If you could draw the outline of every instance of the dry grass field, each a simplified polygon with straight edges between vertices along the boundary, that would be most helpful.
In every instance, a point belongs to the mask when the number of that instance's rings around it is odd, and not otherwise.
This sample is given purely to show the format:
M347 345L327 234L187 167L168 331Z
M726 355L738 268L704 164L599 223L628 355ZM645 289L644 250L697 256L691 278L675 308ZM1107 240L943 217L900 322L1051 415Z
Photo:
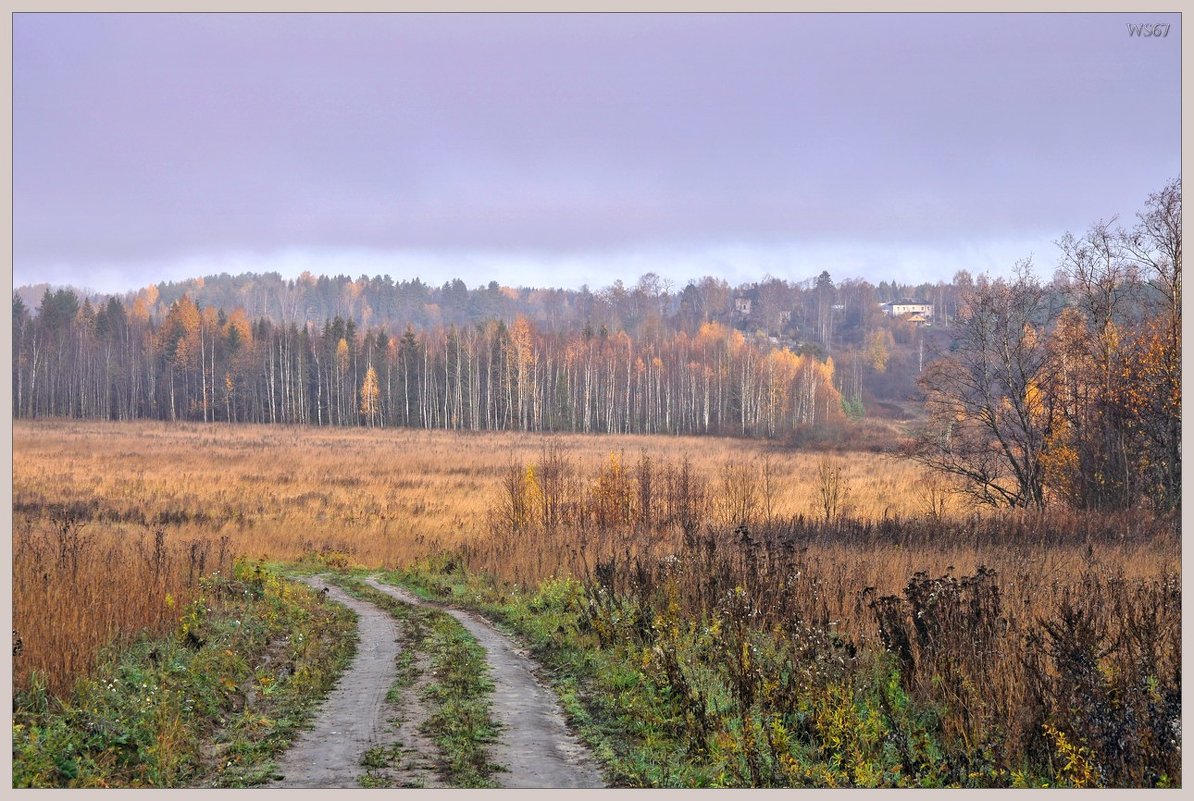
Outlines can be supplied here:
M145 423L128 424L58 421L18 422L14 425L14 510L22 511L75 502L95 506L90 516L108 523L167 524L184 536L229 537L237 553L287 560L313 550L339 550L368 565L401 563L435 548L453 546L487 530L486 517L510 463L534 463L547 440L557 441L585 475L616 452L629 464L644 453L654 459L676 461L687 453L695 470L714 482L727 461L750 462L772 457L777 487L776 515L815 514L818 453L783 452L765 442L721 438L450 433L434 431ZM869 519L925 512L924 475L919 466L868 452L839 456L853 514Z
M459 434L430 431L263 426L47 421L15 421L13 464L14 625L25 648L13 671L18 687L37 669L53 690L61 691L93 662L103 645L124 640L139 630L164 631L176 625L179 612L198 592L198 576L228 567L233 555L290 561L314 553L369 566L395 566L484 537L504 472L514 463L534 462L548 438L524 434ZM766 444L753 441L699 438L555 436L584 473L620 452L628 463L642 454L673 461L688 453L696 469L713 477L727 462L760 460L770 452ZM859 515L917 511L919 469L871 454L858 454L841 460ZM812 512L815 456L774 453L777 513Z
M169 630L184 603L198 592L198 575L227 567L232 556L285 560L318 554L335 562L399 568L436 552L464 547L472 566L527 586L569 568L570 533L558 531L550 543L532 533L503 538L490 532L490 512L501 504L503 478L542 459L545 443L556 442L582 486L618 453L629 474L644 453L659 465L675 465L687 455L693 472L714 495L735 466L758 470L767 461L773 480L772 516L820 516L820 471L826 463L842 470L844 516L863 521L923 517L930 513L931 482L917 465L868 452L837 455L784 451L767 442L715 438L496 434L268 426L46 421L14 423L14 623L26 648L14 671L18 686L37 668L60 690L91 662L104 642L144 627ZM821 537L806 544L802 559L824 582L826 611L846 629L874 627L859 611L858 591L871 586L879 593L899 593L914 573L971 575L982 565L998 570L1006 597L1052 602L1057 592L1032 592L1049 583L1072 584L1092 560L1131 579L1180 569L1175 539L1127 537L1120 543L1099 540L1096 553L1078 537L1070 547L1018 537L1013 543L955 536L902 543L881 537L865 543ZM944 517L962 521L966 512L956 501Z

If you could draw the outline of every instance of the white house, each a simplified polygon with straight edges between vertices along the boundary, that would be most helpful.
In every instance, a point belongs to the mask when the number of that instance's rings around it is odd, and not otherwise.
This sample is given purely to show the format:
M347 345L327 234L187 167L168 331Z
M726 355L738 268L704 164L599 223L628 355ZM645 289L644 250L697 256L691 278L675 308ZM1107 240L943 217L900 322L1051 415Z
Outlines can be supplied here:
M926 320L932 318L933 314L933 304L919 301L907 300L899 300L881 304L881 307L888 316L896 317L908 314L915 315L921 315Z
M743 315L748 315L751 313L752 305L752 300L747 297L737 297L734 302L736 312Z

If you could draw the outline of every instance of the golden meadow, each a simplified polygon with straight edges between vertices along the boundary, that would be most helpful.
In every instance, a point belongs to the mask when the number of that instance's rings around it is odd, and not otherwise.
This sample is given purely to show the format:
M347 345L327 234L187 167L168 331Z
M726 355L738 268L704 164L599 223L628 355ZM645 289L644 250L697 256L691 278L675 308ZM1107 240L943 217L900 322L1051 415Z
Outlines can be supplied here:
M179 608L197 594L199 575L229 568L234 557L290 561L311 556L374 567L402 567L441 551L465 548L477 567L506 580L533 583L567 569L566 545L522 536L516 546L492 531L492 513L503 503L505 478L537 462L549 442L565 454L580 482L614 461L630 468L645 457L660 465L679 464L684 458L714 496L736 472L768 471L768 515L821 517L826 464L841 477L837 516L867 521L929 517L963 519L973 511L940 493L935 482L914 464L877 453L795 453L758 440L654 436L479 434L394 429L49 421L14 423L13 536L14 626L24 650L14 661L14 687L26 686L35 670L52 690L63 693L107 645L125 642L142 630L164 632L176 625ZM807 544L804 557L833 579L834 618L850 621L861 590L897 594L915 572L973 574L981 564L999 571L1005 597L1024 597L1036 585L1076 577L1094 558L1130 579L1178 570L1180 545L1174 537L1136 537L1090 544L1031 543L1021 536L1008 543L962 538L921 538L915 544L823 537ZM1034 593L1045 605L1049 594Z

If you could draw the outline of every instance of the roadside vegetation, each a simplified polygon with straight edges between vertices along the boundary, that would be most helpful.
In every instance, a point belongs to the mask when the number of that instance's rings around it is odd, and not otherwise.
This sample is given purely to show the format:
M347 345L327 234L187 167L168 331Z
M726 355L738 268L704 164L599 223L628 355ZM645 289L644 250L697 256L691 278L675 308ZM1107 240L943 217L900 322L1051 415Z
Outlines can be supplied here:
M112 647L101 654L97 664L67 690L51 691L38 671L30 671L26 684L13 693L13 787L240 787L260 785L272 778L273 758L287 746L355 652L355 617L347 610L253 562L236 562L231 575L200 578L188 603L175 609L174 629L164 635L145 633L130 644Z
M829 617L825 601L839 590L825 565L804 561L796 537L811 532L782 527L754 534L748 551L741 541L706 539L661 558L640 559L583 579L560 578L524 589L470 573L449 556L386 577L452 603L476 608L506 625L527 642L550 675L574 724L594 748L618 786L1005 787L1180 786L1180 579L1176 573L1134 579L1094 557L1075 565L1076 573L1044 579L1025 598L1011 594L1017 583L984 566L971 574L915 572L900 591L887 595L866 587L856 595L854 614L842 620ZM897 533L901 543L916 548L916 525Z
M1180 783L1181 540L1173 518L1142 513L1094 514L1060 509L952 515L935 500L922 515L867 521L849 515L850 483L831 459L817 470L820 514L784 516L768 509L768 464L727 464L712 478L687 463L641 458L628 467L615 455L591 472L579 468L562 449L547 446L535 462L512 465L491 505L489 535L388 577L434 597L484 610L517 630L551 669L571 713L621 785L637 786L878 786L909 787L1174 786Z

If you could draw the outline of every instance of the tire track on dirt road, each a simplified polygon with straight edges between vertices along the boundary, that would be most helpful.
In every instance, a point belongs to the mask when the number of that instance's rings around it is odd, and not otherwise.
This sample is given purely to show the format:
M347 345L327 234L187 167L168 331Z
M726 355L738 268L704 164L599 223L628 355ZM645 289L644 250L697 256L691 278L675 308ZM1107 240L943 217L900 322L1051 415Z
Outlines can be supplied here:
M407 604L439 608L451 615L465 627L485 649L495 687L492 698L492 713L501 730L490 752L491 760L507 769L490 777L502 787L515 788L604 788L605 783L590 752L568 728L564 716L554 693L538 681L533 672L533 662L506 637L478 617L467 612L429 603L400 588L381 583L370 577L364 583Z
M291 746L277 761L277 771L283 778L271 783L269 787L337 788L358 787L363 753L379 740L385 723L384 714L387 693L395 678L397 657L400 651L397 623L388 613L367 602L356 600L339 588L317 577L298 579L318 590L326 590L328 598L349 608L358 615L358 645L356 655L316 714L313 728L302 732Z

